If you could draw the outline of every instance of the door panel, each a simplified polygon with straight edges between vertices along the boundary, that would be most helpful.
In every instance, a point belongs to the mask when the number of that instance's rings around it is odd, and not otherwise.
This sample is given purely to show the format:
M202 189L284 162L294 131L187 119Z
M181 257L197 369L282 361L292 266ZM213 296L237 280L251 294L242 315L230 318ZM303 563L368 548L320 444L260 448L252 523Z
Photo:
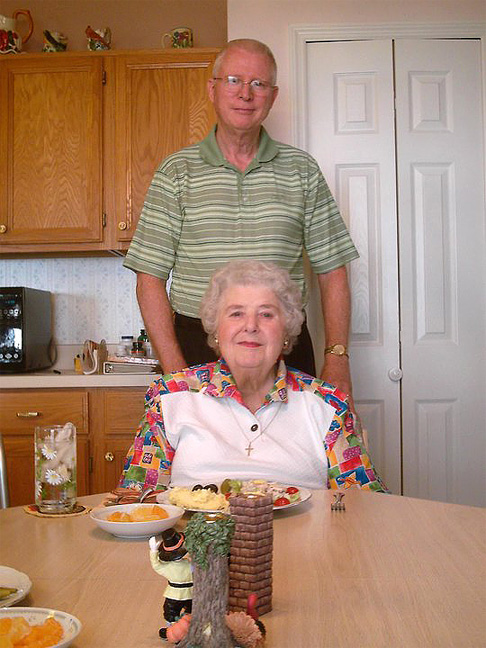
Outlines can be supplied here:
M481 100L480 45L478 41L401 41L396 42L397 126L401 267L403 410L403 463L404 495L486 506L486 444L485 421L486 367L485 336L486 324L484 290L486 244L484 237L484 187Z
M400 493L400 415L399 384L388 377L389 370L399 367L398 322L398 279L393 98L392 49L390 40L385 41L312 43L307 46L308 91L307 150L316 158L341 209L361 257L350 264L349 272L353 306L350 347L354 399L368 433L368 442L373 459L382 477L393 492Z

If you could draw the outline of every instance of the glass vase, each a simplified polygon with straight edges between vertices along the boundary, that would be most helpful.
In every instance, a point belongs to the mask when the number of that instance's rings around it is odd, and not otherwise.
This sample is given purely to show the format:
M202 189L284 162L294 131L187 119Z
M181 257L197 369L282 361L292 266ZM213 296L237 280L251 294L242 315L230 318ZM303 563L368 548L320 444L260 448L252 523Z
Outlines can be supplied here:
M62 514L72 512L75 506L77 493L76 468L76 427L69 422L64 425L58 425L36 426L35 431L35 502L40 512L52 514Z

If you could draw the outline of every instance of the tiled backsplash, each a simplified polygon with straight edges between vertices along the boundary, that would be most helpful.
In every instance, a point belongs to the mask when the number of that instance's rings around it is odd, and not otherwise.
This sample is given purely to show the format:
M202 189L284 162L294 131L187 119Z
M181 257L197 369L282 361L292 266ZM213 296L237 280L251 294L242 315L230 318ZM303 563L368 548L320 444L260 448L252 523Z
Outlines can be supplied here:
M80 345L87 339L98 341L104 338L110 344L116 344L121 335L137 335L143 324L136 298L136 274L122 266L123 258L117 257L88 257L84 258L56 258L0 260L0 287L21 286L47 290L53 294L53 309L54 338L57 345Z

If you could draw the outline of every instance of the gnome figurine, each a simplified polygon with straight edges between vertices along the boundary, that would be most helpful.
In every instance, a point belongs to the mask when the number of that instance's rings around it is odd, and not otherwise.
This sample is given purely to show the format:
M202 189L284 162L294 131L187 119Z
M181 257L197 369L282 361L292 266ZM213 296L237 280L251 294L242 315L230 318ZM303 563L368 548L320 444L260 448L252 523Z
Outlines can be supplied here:
M154 536L149 539L150 557L151 565L156 572L167 579L168 584L164 592L165 599L163 607L163 616L168 625L175 623L185 614L190 614L192 609L193 579L190 558L184 545L185 537L183 533L172 528L165 531L159 536ZM159 637L167 639L167 627L162 627L159 631Z

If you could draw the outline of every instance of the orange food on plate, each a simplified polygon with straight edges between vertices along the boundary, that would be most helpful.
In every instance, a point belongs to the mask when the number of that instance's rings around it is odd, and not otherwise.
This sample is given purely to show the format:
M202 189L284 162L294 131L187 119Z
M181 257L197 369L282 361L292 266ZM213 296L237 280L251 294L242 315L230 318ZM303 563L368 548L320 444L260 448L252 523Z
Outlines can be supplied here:
M0 620L0 648L49 648L59 643L63 636L63 630L61 624L52 617L47 618L42 624L31 626L24 617L7 617Z
M131 517L128 513L117 511L107 517L108 522L109 521L118 522L128 522L132 521Z
M114 512L107 517L107 521L122 522L141 522L165 519L169 517L167 511L161 507L156 505L151 506L141 506L133 509L130 513L124 512Z

